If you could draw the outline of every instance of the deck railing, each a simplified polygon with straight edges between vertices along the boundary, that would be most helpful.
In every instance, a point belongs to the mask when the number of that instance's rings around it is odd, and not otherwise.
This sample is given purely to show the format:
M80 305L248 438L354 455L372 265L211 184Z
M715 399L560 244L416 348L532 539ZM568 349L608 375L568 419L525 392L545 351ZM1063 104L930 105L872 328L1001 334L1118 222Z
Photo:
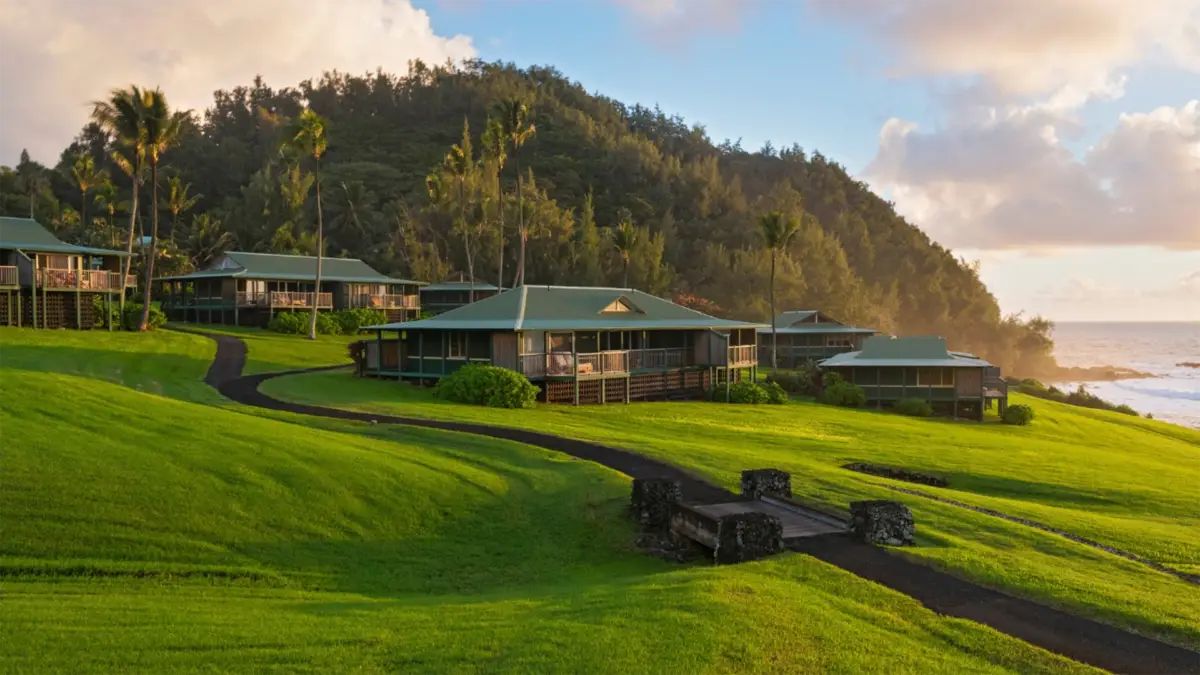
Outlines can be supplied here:
M39 287L58 289L105 290L121 290L125 287L136 287L136 275L130 275L124 276L120 273L103 270L77 270L50 268L43 268L38 271L37 279ZM126 284L121 284L123 277Z
M741 346L733 346L729 347L729 366L753 365L757 362L756 345L743 345Z
M14 286L18 285L18 269L14 266L0 266L0 286Z
M286 291L270 291L269 296L269 302L271 307L300 308L312 308L315 294L318 308L333 308L333 293L296 292Z
M420 307L418 295L390 294L356 294L351 297L351 306L355 307L379 309L416 309Z
M686 350L679 348L663 349L629 350L629 369L633 371L643 370L676 368L686 366Z

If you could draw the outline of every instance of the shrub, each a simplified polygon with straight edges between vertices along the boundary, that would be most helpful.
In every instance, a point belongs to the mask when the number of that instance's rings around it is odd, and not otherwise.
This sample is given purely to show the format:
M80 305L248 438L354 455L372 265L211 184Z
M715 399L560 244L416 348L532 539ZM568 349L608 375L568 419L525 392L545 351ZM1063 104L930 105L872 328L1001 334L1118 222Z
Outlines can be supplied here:
M781 404L787 401L787 394L779 385L772 383L763 386L747 380L734 383L730 386L722 385L715 387L710 393L710 400L717 402L728 402L738 404Z
M121 325L124 330L131 331L139 331L141 318L143 307L140 303L126 303L121 319ZM157 307L152 305L150 309L147 326L147 330L154 330L166 324L167 322L167 316Z
M119 302L115 297L108 305L108 314L106 318L105 303L103 296L94 294L93 298L94 319L93 328L105 328L111 325L114 329L120 325L120 311Z
M334 335L342 333L342 325L334 313L328 312L323 312L317 314L317 321L316 325L317 333L321 335ZM305 314L304 318L305 334L310 320L310 315Z
M1065 392L1054 386L1047 386L1036 380L1026 379L1015 382L1018 391L1036 397L1077 406L1111 411L1134 416L1140 414L1128 405L1111 403L1089 392L1083 384L1078 385L1075 391Z
M789 399L788 392L781 386L777 383L773 382L768 382L762 386L767 395L767 403L772 404L786 404Z
M434 395L448 401L499 408L528 408L533 406L539 390L523 376L513 371L496 366L476 364L468 364L440 380L435 388Z
M1002 418L1002 423L1023 426L1030 424L1034 418L1034 412L1032 408L1026 405L1018 404L1007 406Z
M356 335L362 327L368 326L386 324L388 320L385 311L367 308L353 308L332 313L339 326L339 331L346 335Z
M845 407L863 407L866 403L866 394L862 388L854 384L846 382L837 373L827 373L824 378L824 388L820 399L825 403Z
M895 404L894 411L900 414L915 417L929 417L933 415L933 410L930 404L924 400L915 398L908 398L901 400Z
M305 314L301 314L294 312L281 312L272 317L268 324L267 328L271 331L288 334L303 334L307 333L309 315Z

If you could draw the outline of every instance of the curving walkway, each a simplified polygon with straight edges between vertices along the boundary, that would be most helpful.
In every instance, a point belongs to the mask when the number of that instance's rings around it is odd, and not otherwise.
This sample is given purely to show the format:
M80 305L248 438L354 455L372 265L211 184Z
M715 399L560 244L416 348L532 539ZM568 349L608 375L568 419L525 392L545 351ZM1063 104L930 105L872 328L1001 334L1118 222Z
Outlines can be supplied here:
M969 619L1050 651L1113 672L1134 675L1173 673L1200 675L1200 654L968 582L882 549L841 537L804 538L790 548L912 597L939 614ZM228 398L242 404L272 410L346 420L405 425L481 435L533 445L597 463L635 478L665 477L678 480L688 501L714 503L734 499L733 494L675 466L624 450L538 432L479 424L372 414L282 401L270 397L257 390L261 382L275 377L348 367L337 366L241 376L247 353L245 342L233 336L191 331L217 341L218 351L204 381Z

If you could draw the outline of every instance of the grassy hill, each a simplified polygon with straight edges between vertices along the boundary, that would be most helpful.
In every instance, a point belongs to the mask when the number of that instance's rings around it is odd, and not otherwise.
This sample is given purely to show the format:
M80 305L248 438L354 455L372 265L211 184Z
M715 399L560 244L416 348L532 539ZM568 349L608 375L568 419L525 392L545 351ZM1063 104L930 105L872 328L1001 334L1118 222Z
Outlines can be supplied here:
M939 617L914 601L808 557L793 554L737 567L677 566L650 559L632 549L633 529L620 517L628 492L628 479L601 467L519 444L444 432L266 414L221 400L200 383L214 349L210 340L185 334L128 335L0 329L0 427L5 444L0 476L0 579L5 619L0 624L0 673L356 671L367 672L867 672L1080 672L1088 669L973 623ZM319 363L324 345L307 343L259 341L256 360L280 364L314 349L307 361Z
M887 486L905 486L1046 524L1181 570L1195 572L1200 561L1200 512L1194 492L1200 481L1200 433L1173 425L1018 396L1015 401L1035 407L1038 417L1031 427L907 418L887 413L847 410L808 403L751 408L700 403L676 403L579 407L542 405L529 411L497 411L448 404L432 398L428 391L392 382L359 379L346 372L284 377L264 383L263 390L279 398L388 414L467 420L538 429L634 450L692 469L735 490L742 469L774 466L793 472L793 488L802 499L842 508L852 499L887 498L908 503L917 518L919 545L905 552L977 582L1187 645L1200 646L1200 588L1144 566L1057 536L976 512L892 491ZM857 460L937 474L950 480L948 489L925 488L854 473L839 467Z

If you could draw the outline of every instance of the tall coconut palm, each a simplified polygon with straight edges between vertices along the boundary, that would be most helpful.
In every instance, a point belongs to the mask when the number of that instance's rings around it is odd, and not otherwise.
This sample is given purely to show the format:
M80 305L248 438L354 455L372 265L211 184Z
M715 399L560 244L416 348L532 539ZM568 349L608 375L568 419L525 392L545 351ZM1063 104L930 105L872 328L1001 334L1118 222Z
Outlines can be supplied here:
M94 187L98 186L105 176L102 171L97 171L93 157L86 153L81 153L76 159L71 170L71 176L81 193L81 201L80 218L84 231L90 231L90 223L88 219L88 204L87 200L89 191Z
M498 248L498 266L497 287L503 289L505 240L504 209L504 196L502 180L502 171L507 159L507 139L503 123L499 120L489 117L487 123L485 131L481 138L483 158L493 164L496 172L497 186Z
M775 300L775 285L776 261L779 253L785 253L792 240L799 231L799 224L797 220L778 211L771 211L759 217L759 230L765 247L770 251L771 259L771 265L769 287L769 301L771 317L772 339L772 367L777 368L777 334Z
M115 248L117 245L113 227L117 210L122 207L118 202L116 189L112 182L106 170L102 173L102 180L97 184L95 196L93 200L96 207L106 214L105 230L106 238L106 247Z
M143 92L143 131L146 159L150 167L152 190L152 224L150 248L146 261L144 297L139 330L145 331L148 327L152 296L152 286L155 263L158 255L159 193L158 170L162 155L170 148L178 143L181 138L189 113L172 111L160 88Z
M628 215L624 215L620 223L611 229L610 234L613 244L621 258L623 266L623 274L622 287L629 288L629 268L632 255L638 244L641 234Z
M171 242L176 240L179 216L194 207L203 195L189 195L190 184L183 183L179 176L171 176L168 180L168 187L167 210L172 214L171 231Z
M451 178L456 188L459 211L458 226L463 237L469 277L469 302L475 302L474 287L474 259L471 238L471 227L468 221L468 201L467 190L472 181L475 167L468 126L465 119L462 144L453 145L443 161L443 172Z
M528 120L529 110L525 102L517 97L503 101L500 105L501 121L504 134L512 146L512 158L517 178L516 192L519 220L520 250L517 271L514 280L514 287L525 283L525 258L526 242L521 183L519 152L527 140L535 134L537 128Z
M146 144L144 128L144 92L139 87L131 85L128 89L113 89L107 100L93 102L92 120L112 137L114 146L110 156L114 164L130 177L132 184L132 196L129 211L130 217L127 242L127 254L124 260L122 282L129 275L137 221L139 189L145 175ZM123 313L125 295L123 291L120 296L120 306Z
M315 340L317 335L317 320L323 261L324 244L323 229L323 213L321 201L321 185L320 162L327 148L327 132L328 121L310 108L306 109L292 122L287 145L302 155L313 158L317 215L317 259L313 302L309 328L309 339Z

